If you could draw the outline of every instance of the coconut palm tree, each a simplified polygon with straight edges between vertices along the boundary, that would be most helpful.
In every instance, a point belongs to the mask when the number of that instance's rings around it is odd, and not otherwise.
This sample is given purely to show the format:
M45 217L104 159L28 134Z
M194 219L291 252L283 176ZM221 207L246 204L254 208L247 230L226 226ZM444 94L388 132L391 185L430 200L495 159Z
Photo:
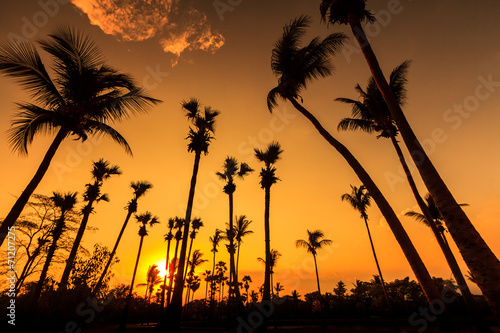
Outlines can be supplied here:
M171 242L174 237L174 233L173 235L172 230L174 228L175 224L175 220L174 218L170 218L167 223L168 229L168 233L164 235L164 240L167 241L167 250L165 268L165 276L163 280L163 283L161 299L161 305L162 313L165 303L165 299L166 285L167 277L172 280L172 272L170 272L170 246Z
M190 235L190 243L188 252L187 261L189 264L190 260L191 252L193 243L200 228L203 227L203 223L200 218L194 218L192 222L191 221L192 227L192 229ZM188 273L189 265L186 265L186 268L184 274L184 278L185 280Z
M332 241L328 239L324 239L324 233L320 230L311 231L307 230L308 236L307 240L301 239L296 241L296 247L301 247L306 248L307 252L312 254L314 260L316 273L318 292L321 297L319 277L316 258L317 252L320 249L324 246L331 245Z
M270 293L272 292L271 271L270 265L271 261L270 234L270 223L269 219L270 209L270 192L271 186L280 180L276 175L276 169L275 164L280 158L280 156L283 151L279 143L274 141L267 146L266 150L254 149L255 155L258 160L264 163L264 167L261 169L260 176L261 178L260 183L261 187L265 192L265 211L264 216L265 238L265 271L263 296L263 300L270 300Z
M66 218L68 213L73 209L77 202L77 192L69 192L64 194L57 192L53 192L51 199L56 207L61 211L54 228L51 233L52 238L51 242L39 280L35 288L32 305L33 309L36 311L44 283L47 277L48 270L57 249L57 243L66 228Z
M91 135L106 135L118 143L131 155L131 150L126 140L109 124L126 119L132 114L145 112L149 107L161 101L148 97L142 89L138 87L130 76L119 72L105 63L98 47L88 36L72 28L64 27L50 35L48 39L36 43L54 59L49 74L35 46L25 40L0 46L0 73L13 78L20 83L21 87L31 93L36 103L18 103L19 108L12 122L13 127L8 132L10 143L14 150L24 154L28 154L28 149L37 134L56 134L35 174L15 203L0 227L0 247L3 242L9 228L13 226L34 191L44 176L61 142L68 137L84 141Z
M160 271L157 264L153 264L153 265L148 266L146 283L141 283L136 285L136 287L143 286L145 286L145 299L148 299L148 303L152 302L151 301L152 294L154 290L154 287L164 281L162 279L159 275Z
M195 152L195 157L186 212L182 243L179 257L177 273L175 277L176 281L171 303L164 319L160 324L164 326L168 323L169 327L176 331L180 331L180 321L182 309L182 296L184 284L183 274L186 262L186 256L191 216L197 177L201 155L202 153L207 155L210 144L214 138L215 124L216 117L219 115L219 111L206 106L202 112L200 103L196 98L191 100L182 102L182 107L186 112L187 119L192 122L193 127L190 127L188 137L189 141L188 146L188 152Z
M366 8L366 0L321 0L320 11L324 20L332 24L344 24L349 25L363 53L375 81L383 97L407 147L428 190L444 218L449 231L461 253L464 260L471 271L477 277L478 285L482 291L496 318L500 322L500 273L500 261L495 255L478 232L453 196L423 148L408 122L383 74L375 54L361 24L364 21L372 22L376 19Z
M59 286L60 290L65 290L67 285L70 274L73 267L73 263L76 257L82 238L87 226L90 214L93 212L93 204L102 201L108 202L110 197L105 193L101 193L101 188L104 181L114 175L119 175L122 173L119 167L111 164L103 159L101 159L93 163L91 173L93 182L86 185L86 190L83 195L84 199L87 203L82 210L83 216L70 253L66 262L66 265Z
M228 156L225 160L223 165L222 172L217 172L216 175L222 180L226 182L223 188L224 193L228 194L229 200L229 224L228 233L229 246L228 248L230 257L229 266L229 290L228 303L230 303L232 294L234 291L236 294L236 299L240 300L239 289L236 287L238 282L234 259L235 247L234 241L235 239L235 231L233 223L233 213L234 209L233 200L233 195L236 189L236 185L234 182L235 177L239 177L243 179L244 177L254 171L248 164L243 162L239 164L236 158Z
M249 229L249 227L252 222L252 221L247 219L246 215L241 215L236 217L235 231L235 239L237 243L237 248L236 271L236 277L235 281L238 281L239 264L239 260L241 244L243 241L243 237L253 233L253 231Z
M426 204L420 194L396 137L400 133L378 88L373 77L371 77L365 90L358 84L354 89L360 94L361 100L354 100L346 98L337 98L337 100L352 105L352 117L342 119L338 126L338 130L360 130L370 133L378 133L377 138L389 138L392 142L404 171L413 194L419 207L423 214L421 214L424 221L431 221L428 225L431 229L443 253L458 284L463 286L462 293L464 300L471 315L473 315L478 325L483 327L481 316L477 310L477 306L468 286L455 258L440 229L444 228L438 224L435 218L436 213L440 216L437 207L433 205L435 211L431 212L430 206ZM389 85L399 105L402 106L406 98L406 77L409 65L409 61L405 61L391 72Z
M133 191L133 197L128 203L126 207L127 213L125 220L120 231L110 256L98 281L92 292L92 297L95 297L100 290L104 279L116 253L117 249L122 237L129 220L132 215L137 212L138 204L138 199L144 196L153 186L149 181L139 181L135 182L133 181L130 185Z
M346 193L341 196L342 201L348 202L353 208L359 212L362 219L364 220L368 235L372 251L379 275L384 295L389 309L392 314L392 306L387 292L385 283L378 260L375 249L373 241L368 223L368 219L367 210L371 203L371 196L364 185L361 185L359 188L351 185L351 193Z
M428 271L394 211L367 172L347 148L330 134L314 116L301 103L300 92L307 87L308 83L314 79L331 75L332 66L328 58L339 49L345 39L343 34L332 34L321 41L318 37L302 48L300 41L309 26L310 19L306 16L300 16L284 28L283 35L275 45L272 54L271 66L274 73L278 78L278 86L272 89L268 95L268 108L272 111L278 104L278 98L290 101L295 108L309 120L328 143L339 152L369 191L386 220L407 259L429 302L442 299Z
M131 301L134 283L137 270L140 258L144 237L148 235L147 225L151 227L154 225L159 223L158 217L154 216L148 211L142 214L135 215L137 222L141 224L139 231L140 240L138 252L130 286L128 293L124 310L122 318L119 327L119 331L126 331L126 324Z

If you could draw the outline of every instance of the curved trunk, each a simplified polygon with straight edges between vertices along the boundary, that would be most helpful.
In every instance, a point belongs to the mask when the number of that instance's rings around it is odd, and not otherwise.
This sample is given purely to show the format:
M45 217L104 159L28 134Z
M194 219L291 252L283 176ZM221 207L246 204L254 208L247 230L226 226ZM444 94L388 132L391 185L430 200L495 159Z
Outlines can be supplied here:
M264 218L265 228L265 272L263 294L262 301L271 300L270 296L271 292L270 288L272 288L271 283L271 270L270 263L271 265L270 232L270 223L269 219L270 203L270 187L265 188L265 214Z
M49 167L52 159L61 143L67 135L67 131L65 129L61 128L54 139L44 157L35 174L25 189L19 197L0 226L0 248L8 233L9 228L13 226L27 203L30 197L42 179Z
M344 158L365 186L376 203L387 222L400 246L425 294L428 301L437 300L441 299L440 295L427 269L394 211L371 178L358 161L346 147L334 138L331 135L319 122L313 115L294 99L289 99L293 106L309 120L315 127L318 131Z
M140 241L138 253L136 260L131 283L128 295L127 296L126 303L123 314L118 331L125 331L127 319L128 314L130 306L133 290L133 288L137 271L139 261L143 243L144 236L141 236Z
M407 164L402 151L395 137L391 135L391 140L396 151L410 186L418 205L429 225L442 251L460 289L470 315L472 316L479 332L492 332L486 325L479 311L476 303L457 262L456 259L447 243L443 238L437 226L427 205L419 193L412 175Z
M380 68L378 61L362 28L359 18L351 15L348 20L355 37L359 44L377 85L385 101L406 145L429 192L433 198L463 258L475 279L498 322L500 322L500 275L500 262L470 221L454 198L427 155L406 119L395 98Z
M191 219L192 208L194 199L195 189L201 154L198 150L195 154L195 158L190 186L190 190L188 198L182 244L179 257L178 266L173 294L172 297L172 301L167 310L164 324L168 323L169 327L171 327L174 332L180 331L180 322L182 311L182 297L184 284L183 277L186 255L186 251L189 233L189 227Z
M320 299L321 299L321 293L320 288L319 275L317 265L316 255L314 253L313 255L315 267L315 271L316 273L317 283L318 291Z
M96 285L93 290L92 295L92 297L95 297L101 288L105 277L112 262L118 246L122 237L129 220L133 212L129 210L126 217L114 246L109 258L103 271Z
M62 290L66 289L70 274L73 267L73 263L76 257L77 252L87 225L90 214L92 210L92 205L95 200L89 200L88 204L84 207L84 215L81 222L74 242L70 253L66 262L66 264L59 286Z

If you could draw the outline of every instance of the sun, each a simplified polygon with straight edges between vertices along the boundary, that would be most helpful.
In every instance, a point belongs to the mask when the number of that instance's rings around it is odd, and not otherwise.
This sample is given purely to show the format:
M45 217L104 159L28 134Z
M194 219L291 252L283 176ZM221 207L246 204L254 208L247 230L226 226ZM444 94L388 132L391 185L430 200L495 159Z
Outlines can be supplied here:
M164 260L160 260L155 263L158 265L158 270L160 271L159 276L162 278L164 278L166 274L167 273L165 267L166 269L166 261Z

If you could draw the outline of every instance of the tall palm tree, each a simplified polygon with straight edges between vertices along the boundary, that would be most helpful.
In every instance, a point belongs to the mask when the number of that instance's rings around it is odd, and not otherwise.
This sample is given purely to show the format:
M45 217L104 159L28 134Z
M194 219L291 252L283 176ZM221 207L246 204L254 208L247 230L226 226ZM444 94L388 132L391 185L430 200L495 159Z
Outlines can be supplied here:
M84 233L86 229L90 214L93 212L93 204L102 201L109 201L109 196L105 193L101 193L101 188L104 181L114 175L119 175L122 173L119 167L115 165L111 165L108 161L101 159L96 162L94 161L91 173L93 182L86 185L86 190L83 195L84 199L87 203L83 209L82 208L83 217L81 222L70 253L66 262L66 264L59 287L62 290L66 289L69 277Z
M235 231L235 239L237 242L237 249L236 272L236 277L235 281L238 281L239 264L239 260L241 244L243 241L243 237L253 233L253 231L249 229L249 227L252 222L252 221L247 219L246 215L241 215L236 217Z
M365 33L361 24L364 21L372 22L376 19L366 8L366 0L321 0L320 11L323 19L333 24L348 24L360 46L375 81L383 97L407 147L428 190L444 218L449 231L473 275L477 278L478 284L493 312L496 318L500 322L500 267L500 262L470 221L467 216L453 196L426 153L413 131L388 84L379 65L377 58Z
M32 43L23 41L1 45L0 50L0 73L13 78L34 97L36 104L28 103L18 103L19 110L12 121L13 126L9 131L9 140L14 150L27 155L28 148L37 134L52 134L57 133L35 174L15 203L0 227L0 247L3 242L9 228L13 226L29 199L48 169L51 161L62 141L69 136L77 140L85 141L89 135L107 135L123 147L131 155L131 150L126 140L109 124L126 119L132 114L144 112L151 106L161 101L148 97L142 89L138 87L130 76L119 72L105 63L98 47L88 36L72 28L64 27L52 34L46 39L37 43L42 49L52 56L54 65L50 68L51 76L45 66L36 48Z
M265 274L264 281L263 300L270 300L270 293L272 292L271 271L271 258L270 235L270 223L269 219L270 209L270 190L272 185L276 183L279 179L276 175L276 169L275 164L280 158L280 156L283 151L279 143L274 141L267 146L266 150L254 149L255 155L258 160L264 163L264 167L261 169L260 176L261 178L260 183L261 187L265 192L265 211L264 216L265 238Z
M214 138L215 124L216 117L219 115L219 111L206 106L202 112L200 103L196 98L191 100L182 102L182 107L186 112L187 119L192 122L193 127L190 127L188 137L189 141L188 146L188 152L195 152L195 157L188 198L182 244L179 257L177 273L175 277L176 281L171 303L164 319L159 325L165 326L167 324L175 331L180 331L180 321L182 309L182 296L184 284L183 274L186 262L186 254L191 216L197 177L201 155L202 153L207 155L210 144Z
M228 303L231 303L232 292L236 293L236 299L240 301L239 289L236 287L238 282L234 258L235 250L235 246L234 242L235 238L235 229L233 223L233 213L234 209L233 200L233 196L236 189L236 185L234 182L235 177L243 178L254 170L246 163L243 162L239 164L236 158L228 156L225 160L223 165L222 172L217 172L216 175L222 180L226 182L223 188L224 193L228 194L229 200L229 222L228 235L229 245L228 249L230 257L229 266L229 290ZM229 305L227 309L231 309Z
M203 227L203 223L200 218L194 218L192 222L191 221L192 227L192 229L190 235L190 243L187 257L187 261L189 264L190 260L191 252L193 243L200 228ZM184 278L185 280L188 272L189 266L190 265L186 265L186 268L184 274Z
M296 247L301 247L306 248L307 252L311 253L314 259L318 291L319 295L321 296L319 277L316 258L317 252L320 249L324 246L331 245L332 241L328 239L324 239L324 233L320 230L311 231L307 230L308 236L307 240L302 239L296 240Z
M300 102L300 92L307 87L307 83L314 79L331 75L332 66L329 61L328 57L337 51L345 40L345 36L341 34L332 34L321 41L317 37L306 46L302 47L300 41L309 25L310 19L306 16L300 16L284 28L283 35L275 45L272 54L271 66L274 73L278 78L278 86L272 89L268 95L268 106L271 112L278 104L277 97L290 101L295 108L309 120L328 143L339 152L369 191L386 220L407 259L429 302L442 298L427 269L394 211L367 172L347 148L330 134L321 124Z
M216 229L214 235L209 237L209 240L212 245L211 253L212 251L213 253L213 263L212 276L215 276L216 258L216 254L218 251L217 249L221 240L223 239L222 232L223 234L222 230ZM211 304L213 301L213 294L211 294ZM212 283L214 283L214 280L212 280Z
M432 200L434 212L432 212L429 205L425 203L418 190L402 151L396 138L399 132L397 127L381 94L372 76L365 90L358 84L354 89L360 94L361 100L354 100L346 98L337 98L337 100L352 105L352 117L342 119L338 126L338 130L360 130L370 133L378 133L377 138L389 138L392 142L404 171L413 194L422 213L423 221L432 221L427 224L431 229L437 241L458 284L464 287L461 290L465 302L470 313L475 319L479 326L483 326L481 316L477 310L477 305L467 285L464 277L453 254L442 233L435 217L439 212ZM402 106L406 98L406 77L409 65L409 61L405 61L391 72L389 85L399 105Z
M120 242L131 215L137 212L138 204L138 199L145 195L153 186L149 181L139 181L135 182L131 182L130 186L133 190L133 197L128 203L126 207L127 213L125 220L120 231L110 256L98 281L92 292L93 297L99 293L104 279L116 253L116 251Z
M174 236L176 243L174 252L174 256L170 263L169 268L169 286L167 296L167 306L170 305L173 289L176 270L178 270L178 252L180 243L183 237L183 232L182 232L185 222L185 220L180 217L175 217L175 227L177 231Z
M368 223L368 219L367 210L371 203L371 196L364 185L361 185L359 188L351 185L351 193L346 193L341 196L342 201L348 202L353 208L359 212L362 219L364 220L373 254L374 258L377 268L384 295L389 309L392 314L392 306L387 292L385 283L378 260L375 249L373 241Z
M134 283L139 261L143 243L144 237L148 235L147 225L151 227L154 225L159 223L158 217L154 216L148 211L142 214L135 215L137 222L141 224L139 231L140 240L138 252L134 269L130 286L128 293L124 310L122 318L119 327L119 331L125 331L128 314L132 297Z
M161 314L163 310L165 303L165 299L166 287L167 277L172 280L172 272L170 272L170 246L171 242L174 237L174 235L172 231L175 225L175 220L174 218L170 218L167 224L168 228L168 232L164 236L164 240L167 241L167 250L165 268L165 276L163 280L163 283L161 299L161 310L162 308Z
M77 202L77 192L69 192L64 194L57 192L53 192L51 199L54 203L55 207L59 208L60 212L59 218L58 218L54 228L51 233L52 238L51 242L39 280L36 286L33 298L32 307L36 310L43 286L47 276L48 270L57 249L57 243L66 228L66 219L68 212L73 209Z

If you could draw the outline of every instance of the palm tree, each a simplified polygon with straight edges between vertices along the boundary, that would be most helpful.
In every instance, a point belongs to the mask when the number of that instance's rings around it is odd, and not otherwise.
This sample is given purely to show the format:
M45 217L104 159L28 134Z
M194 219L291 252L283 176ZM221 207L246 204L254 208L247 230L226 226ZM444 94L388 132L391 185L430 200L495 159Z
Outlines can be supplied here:
M93 204L102 201L109 201L109 196L105 193L101 193L101 188L104 181L114 175L119 175L122 173L119 167L115 165L111 165L108 161L101 159L98 161L93 163L92 171L91 171L93 183L86 184L86 190L84 193L84 199L87 203L82 210L83 216L82 220L70 253L66 262L66 265L59 286L60 290L65 290L67 285L70 274L73 267L73 263L76 257L84 233L86 229L89 217L93 210Z
M12 121L13 126L9 131L9 140L14 150L27 155L28 148L37 134L50 133L57 133L35 174L15 203L0 227L0 247L3 242L10 227L12 227L26 204L48 169L52 159L61 143L66 137L73 137L77 140L85 141L89 135L107 135L123 147L131 155L131 150L126 140L109 124L126 119L132 114L144 112L151 106L161 101L148 97L142 89L138 87L130 76L121 73L106 64L98 47L88 36L72 28L64 27L49 36L49 39L37 42L39 46L53 57L55 65L50 68L53 77L47 71L35 46L31 42L23 41L1 45L0 50L0 73L13 78L19 82L24 89L31 93L37 103L18 103L19 110Z
M172 280L172 272L170 272L170 257L169 259L170 251L170 247L171 241L174 237L174 233L173 235L172 230L174 228L175 224L175 220L174 218L170 218L167 225L168 227L168 233L164 235L164 240L167 241L167 249L165 269L165 276L163 280L162 294L161 299L161 305L162 313L165 303L165 299L166 285L167 277Z
M193 252L192 260L188 262L189 266L189 274L191 278L191 280L189 284L188 282L188 287L190 288L192 283L195 283L196 281L194 273L195 273L195 268L203 263L207 261L208 260L202 259L203 253L199 250L198 249ZM190 290L189 288L186 293L186 297L185 304L189 303L189 298Z
M131 215L137 212L138 204L138 199L145 195L153 186L149 181L139 181L135 182L131 182L130 186L133 190L133 197L128 203L126 207L127 211L126 217L116 241L112 251L104 269L99 280L94 288L92 292L92 297L96 296L100 291L103 281L112 262L115 254Z
M270 223L269 219L270 209L270 192L271 186L280 180L276 175L276 169L275 164L280 158L280 156L283 151L279 143L274 141L268 145L266 150L254 149L255 155L258 160L264 163L264 167L261 169L260 176L261 178L260 183L261 187L265 192L265 211L264 215L265 237L265 271L263 296L263 300L270 300L270 293L272 292L271 271L270 265L271 261L270 234Z
M186 260L186 254L191 216L197 177L201 155L203 153L207 156L210 143L214 139L213 135L215 130L215 120L220 112L209 107L205 107L202 113L200 102L196 98L191 100L182 102L182 107L186 112L186 116L192 123L194 127L190 127L188 137L189 141L188 146L188 152L195 152L195 158L188 199L182 243L179 258L175 287L173 292L172 301L167 312L166 317L160 324L164 326L167 324L175 331L180 331L180 321L182 309L182 296L184 284L183 276Z
M248 284L252 282L252 281L251 277L249 275L245 275L242 280L244 282L244 286L246 293L246 299L247 307L249 304L249 292L248 292L250 285Z
M57 243L66 228L66 218L68 213L73 209L77 202L77 192L69 192L65 194L57 192L53 192L51 199L54 203L55 207L59 208L60 212L59 218L58 218L54 228L51 233L52 239L39 280L35 288L32 305L33 309L36 310L43 286L47 276L48 270L57 249Z
M243 162L239 164L236 158L228 156L224 162L222 172L217 172L216 174L220 179L225 181L226 183L223 188L224 193L228 194L229 200L229 222L228 235L229 245L228 249L230 257L229 266L229 286L230 286L229 290L228 303L230 303L233 290L236 294L236 299L240 301L239 289L236 287L238 282L234 259L235 247L234 241L235 237L235 229L233 223L233 195L236 189L236 185L233 180L237 176L243 179L245 176L254 171L248 164ZM229 305L228 309L230 309Z
M190 261L191 251L194 240L200 228L203 227L203 223L200 218L194 218L192 222L191 221L192 227L192 229L190 235L190 244L188 252L187 260L188 264ZM184 278L185 280L188 273L188 266L187 264L184 274Z
M308 16L300 16L284 28L283 35L275 45L272 54L271 66L274 73L278 78L278 85L269 92L267 101L270 112L278 105L277 97L290 101L295 108L309 120L328 143L339 152L369 191L386 220L403 251L429 302L442 299L428 271L394 211L371 178L362 166L347 148L332 136L321 124L299 101L301 91L307 87L307 83L316 78L330 76L332 67L327 57L339 49L346 37L341 34L332 34L321 41L317 37L306 46L301 48L300 39L305 33L310 21Z
M147 274L147 278L146 283L141 283L136 285L136 287L143 286L147 287L146 288L145 295L145 299L148 299L148 303L152 302L151 301L152 294L154 290L154 287L164 281L162 279L159 275L160 271L157 264L153 264L148 267Z
M212 251L213 253L213 264L212 275L215 276L216 258L216 253L218 252L217 247L218 247L220 242L223 238L222 235L222 231L218 229L216 229L214 235L210 236L209 240L212 245L211 253ZM211 294L211 304L213 301L213 294ZM214 283L213 279L211 283Z
M399 131L377 86L373 77L371 77L365 90L358 85L354 88L360 95L361 101L344 98L339 98L336 100L352 105L352 118L346 118L342 119L338 126L338 130L362 130L368 133L378 133L377 138L389 138L392 142L404 171L413 194L419 207L423 214L421 218L425 221L432 221L427 224L431 229L451 269L457 283L464 287L461 291L470 314L474 317L478 325L484 326L473 297L467 285L464 277L452 252L441 231L442 225L437 224L435 216L440 216L437 208L433 202L434 212L431 212L430 206L426 204L420 195L410 170L407 164L402 151L396 138ZM405 61L391 72L389 85L399 105L403 105L406 98L406 77L409 65L409 61Z
M176 243L174 252L174 256L170 263L169 268L169 286L167 296L167 306L170 304L172 295L174 282L174 278L176 273L176 269L178 269L178 252L179 246L183 236L182 230L185 224L185 220L179 217L174 217L176 232L174 236Z
M367 229L368 235L377 269L380 277L380 281L387 304L389 309L392 314L392 307L386 288L385 283L378 260L375 249L368 223L368 219L367 210L371 203L371 196L369 192L367 192L366 188L363 184L359 188L351 185L351 193L346 193L341 196L342 201L348 202L353 208L359 212L361 217L364 221Z
M363 53L375 81L383 97L408 149L427 188L444 218L449 231L461 253L465 262L471 271L477 278L478 284L493 312L496 318L500 323L500 283L500 262L473 225L451 193L426 153L409 124L385 78L374 53L361 25L363 21L373 22L375 18L366 8L366 0L322 0L320 9L323 19L333 24L349 24L352 31Z
M142 214L135 215L137 222L141 224L139 231L140 240L138 252L130 286L122 318L119 327L119 331L125 331L127 319L128 314L132 297L133 288L136 274L138 266L143 243L144 237L148 235L147 225L151 227L154 225L159 223L158 217L154 216L148 211Z
M249 229L249 227L252 222L252 221L247 219L246 215L241 215L236 217L236 222L234 230L235 235L235 239L237 242L237 249L236 272L236 280L234 281L238 281L239 264L239 260L241 244L243 241L243 237L253 233L253 231Z
M276 293L276 295L279 299L279 293L285 289L283 285L282 284L278 282L275 287L274 286Z
M257 258L257 259L263 263L264 263L265 267L269 266L269 272L270 278L269 278L271 286L273 285L273 280L274 268L276 267L278 258L281 257L281 252L280 254L278 250L272 249L270 251L269 260L267 261L261 257ZM270 297L274 297L273 289L271 288L270 293L271 291L271 293ZM263 287L263 296L264 298L265 288L265 284Z
M307 240L300 239L296 241L296 247L302 247L307 249L307 252L311 253L314 259L316 273L318 292L321 297L319 277L316 258L317 252L320 249L324 246L329 245L333 242L328 239L324 239L324 233L320 230L311 231L307 230L308 236Z

